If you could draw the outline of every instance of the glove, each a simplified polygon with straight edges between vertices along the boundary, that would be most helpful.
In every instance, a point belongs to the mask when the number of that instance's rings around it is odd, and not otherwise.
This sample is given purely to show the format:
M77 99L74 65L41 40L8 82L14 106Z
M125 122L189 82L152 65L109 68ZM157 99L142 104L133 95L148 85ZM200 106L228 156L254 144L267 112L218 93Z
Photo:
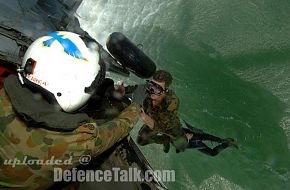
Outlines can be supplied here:
M146 92L145 85L138 85L138 86L135 90L135 91L130 94L127 94L125 95L132 103L135 102L142 106L143 104L143 102L146 96Z

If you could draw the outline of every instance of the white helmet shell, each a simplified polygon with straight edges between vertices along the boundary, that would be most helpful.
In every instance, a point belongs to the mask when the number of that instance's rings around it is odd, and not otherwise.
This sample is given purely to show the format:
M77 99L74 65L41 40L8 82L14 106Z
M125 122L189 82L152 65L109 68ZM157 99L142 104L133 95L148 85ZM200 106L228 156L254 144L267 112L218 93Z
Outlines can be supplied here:
M34 41L27 50L23 59L22 68L25 68L28 59L32 58L35 62L33 66L31 74L24 73L24 77L33 83L40 86L54 95L55 98L62 109L67 112L71 112L77 110L85 104L91 96L91 94L85 93L85 88L90 86L95 79L100 70L99 60L100 56L97 50L93 50L87 47L86 45L79 35L74 33L68 32L60 31L58 32L53 32Z

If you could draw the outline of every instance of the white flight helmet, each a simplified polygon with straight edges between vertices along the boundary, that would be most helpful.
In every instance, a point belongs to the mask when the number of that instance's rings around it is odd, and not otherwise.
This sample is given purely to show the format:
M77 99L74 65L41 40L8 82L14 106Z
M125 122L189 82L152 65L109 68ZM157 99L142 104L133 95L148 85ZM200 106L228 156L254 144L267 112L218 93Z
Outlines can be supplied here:
M75 111L84 105L92 95L85 92L85 88L90 86L101 69L99 63L100 56L97 50L93 50L92 48L88 48L85 43L78 34L62 31L57 32L53 32L45 36L41 37L32 43L26 52L21 66L22 74L18 75L20 80L29 81L41 88L53 95L59 105L64 111L69 112Z

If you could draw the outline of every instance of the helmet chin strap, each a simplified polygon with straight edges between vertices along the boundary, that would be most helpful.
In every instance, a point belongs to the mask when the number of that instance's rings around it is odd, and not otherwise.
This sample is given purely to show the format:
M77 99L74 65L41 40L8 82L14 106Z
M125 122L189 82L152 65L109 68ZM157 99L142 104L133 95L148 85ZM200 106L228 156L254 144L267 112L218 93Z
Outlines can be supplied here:
M24 82L24 74L32 74L35 66L36 65L36 61L34 59L30 58L28 59L27 60L24 67L21 67L17 68L17 72L18 78L21 84L22 85L26 84Z
M24 79L22 78L24 78L23 73L24 75L24 69L20 67L18 68L17 69L17 75L20 82L23 87L24 83Z
M82 113L76 113L72 114L61 111L59 105L51 104L45 100L41 98L33 98L36 94L28 88L23 88L18 81L16 76L10 75L4 80L4 87L7 94L10 99L14 109L22 119L24 122L28 123L28 127L44 128L49 130L58 131L72 131L78 126L82 123L90 121L90 118L86 114ZM30 86L29 81L24 82ZM41 93L38 88L37 92ZM34 85L33 83L30 85Z

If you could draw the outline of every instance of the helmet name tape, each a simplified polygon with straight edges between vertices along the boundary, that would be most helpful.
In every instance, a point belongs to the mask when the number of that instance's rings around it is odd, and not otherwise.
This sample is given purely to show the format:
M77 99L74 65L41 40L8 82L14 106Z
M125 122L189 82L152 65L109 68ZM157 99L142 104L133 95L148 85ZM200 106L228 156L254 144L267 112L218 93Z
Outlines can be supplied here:
M27 79L28 79L37 84L41 86L47 87L46 86L48 85L47 82L43 81L39 79L38 79L32 75L27 75Z
M65 35L58 35L58 33L57 32L53 32L47 35L48 36L53 37L47 40L43 41L43 46L47 47L51 47L51 46L54 41L58 41L62 46L64 48L64 52L69 55L74 57L78 59L85 60L86 60L79 49L78 48L70 39L64 38L62 37Z

